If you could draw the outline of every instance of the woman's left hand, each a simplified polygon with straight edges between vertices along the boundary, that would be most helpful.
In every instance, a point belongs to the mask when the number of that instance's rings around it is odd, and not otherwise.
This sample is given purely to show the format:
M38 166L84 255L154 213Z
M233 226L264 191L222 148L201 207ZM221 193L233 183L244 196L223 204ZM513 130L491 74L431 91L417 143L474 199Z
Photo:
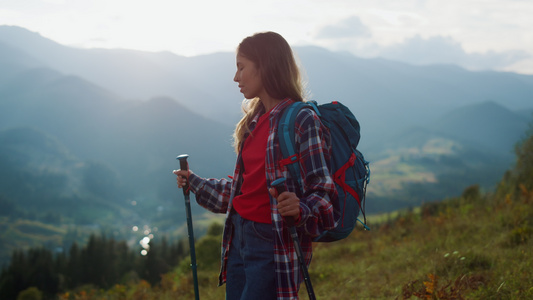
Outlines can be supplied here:
M274 198L276 198L278 203L277 208L279 213L284 217L292 217L296 220L299 220L300 216L300 200L295 193L289 192L286 191L278 195L278 194L275 188L270 188L269 191Z

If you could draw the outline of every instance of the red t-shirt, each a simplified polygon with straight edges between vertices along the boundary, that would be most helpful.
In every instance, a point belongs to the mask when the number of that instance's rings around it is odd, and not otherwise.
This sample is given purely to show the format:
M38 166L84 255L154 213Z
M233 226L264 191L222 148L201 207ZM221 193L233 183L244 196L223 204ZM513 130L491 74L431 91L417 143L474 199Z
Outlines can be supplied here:
M260 117L256 126L250 135L245 140L242 151L242 158L244 166L243 181L241 188L242 193L233 199L233 206L240 216L245 219L257 222L271 224L271 214L269 193L266 181L265 163L267 142L269 131L269 114L265 113Z

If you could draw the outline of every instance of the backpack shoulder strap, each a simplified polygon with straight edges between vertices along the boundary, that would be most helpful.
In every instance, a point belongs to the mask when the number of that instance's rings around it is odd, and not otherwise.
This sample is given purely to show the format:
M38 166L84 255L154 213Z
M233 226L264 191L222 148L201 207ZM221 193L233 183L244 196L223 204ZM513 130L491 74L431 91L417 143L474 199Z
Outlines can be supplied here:
M293 179L297 181L300 188L303 188L300 175L299 166L299 158L297 150L295 147L295 121L299 111L306 107L312 108L320 116L316 102L312 101L307 102L296 102L292 104L284 110L279 120L278 127L278 137L283 159L279 162L282 167L286 165Z

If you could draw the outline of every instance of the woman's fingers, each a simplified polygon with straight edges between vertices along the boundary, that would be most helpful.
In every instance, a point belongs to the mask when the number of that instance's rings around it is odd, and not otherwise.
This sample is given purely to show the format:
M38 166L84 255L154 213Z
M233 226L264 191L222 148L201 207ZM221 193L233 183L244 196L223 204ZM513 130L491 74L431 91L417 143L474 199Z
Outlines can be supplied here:
M187 178L189 174L189 171L187 170L174 170L173 172L177 177L177 184L179 188L181 188L187 184Z
M278 212L284 217L291 217L298 218L300 213L300 207L299 203L300 201L298 197L293 193L287 192L283 192L277 197L278 205L277 204Z

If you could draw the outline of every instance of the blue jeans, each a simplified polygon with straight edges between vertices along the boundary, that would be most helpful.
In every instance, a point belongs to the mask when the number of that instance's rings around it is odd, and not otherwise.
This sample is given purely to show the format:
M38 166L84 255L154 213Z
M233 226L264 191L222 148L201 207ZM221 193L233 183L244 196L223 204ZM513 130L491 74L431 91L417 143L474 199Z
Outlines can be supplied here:
M244 219L236 212L230 217L233 224L233 236L230 247L227 266L226 295L226 300L242 300L246 299L261 300L271 300L276 299L276 281L274 255L274 232L271 224L258 223Z

